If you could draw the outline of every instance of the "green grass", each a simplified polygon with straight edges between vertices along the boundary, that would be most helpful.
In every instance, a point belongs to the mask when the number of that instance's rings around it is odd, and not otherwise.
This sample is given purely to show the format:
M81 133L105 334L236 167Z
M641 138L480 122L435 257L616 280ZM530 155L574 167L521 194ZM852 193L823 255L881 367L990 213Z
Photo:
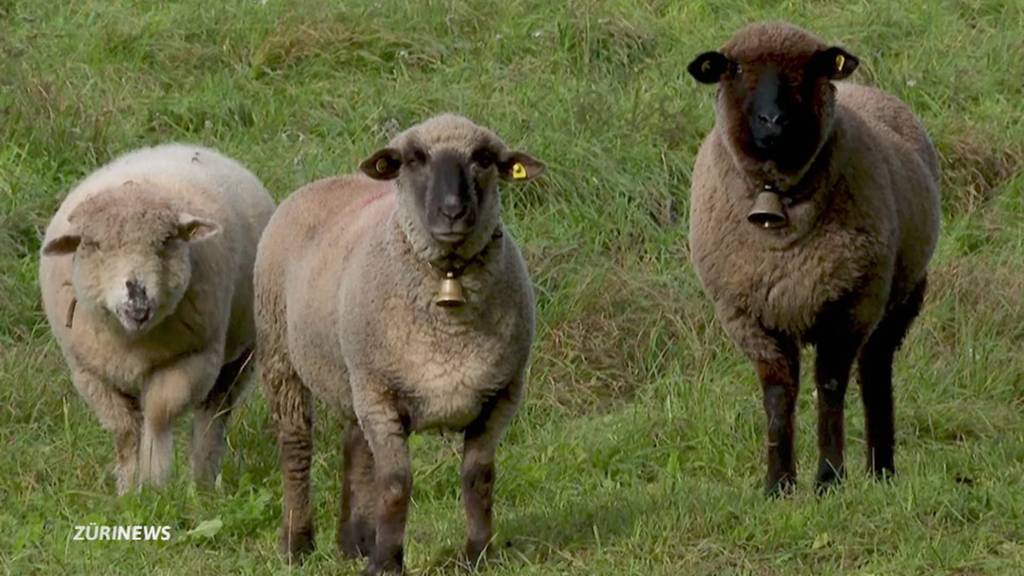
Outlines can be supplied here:
M113 497L112 442L74 392L40 310L35 279L40 231L74 182L119 153L147 144L179 139L214 146L248 164L279 199L311 179L348 171L384 141L384 132L448 109L467 114L548 162L550 172L535 184L505 191L505 220L522 243L539 295L539 329L527 401L499 453L495 557L486 574L1019 574L1024 572L1024 89L1024 5L1014 0L815 2L612 0L553 3L536 0L324 3L243 0L174 3L0 0L0 565L6 573L289 573L275 551L281 485L266 407L257 390L232 426L222 488L215 494L197 493L186 480L185 422L179 430L177 480L165 492ZM873 483L863 475L863 428L856 389L849 394L848 443L851 477L838 494L813 496L814 413L807 373L799 408L800 485L792 499L770 502L761 497L763 417L754 373L725 337L687 261L688 183L695 150L712 123L712 92L687 78L684 65L698 52L718 46L743 22L767 18L788 18L848 47L863 63L855 78L898 93L922 117L942 157L944 226L925 309L897 363L898 476L890 486ZM447 572L462 535L455 438L428 436L413 441L415 488L407 540L407 564L413 573ZM355 573L362 565L336 559L332 551L340 438L337 420L320 413L314 471L319 549L296 574ZM171 542L72 542L74 525L172 525ZM202 521L220 519L223 527L210 537L186 535Z

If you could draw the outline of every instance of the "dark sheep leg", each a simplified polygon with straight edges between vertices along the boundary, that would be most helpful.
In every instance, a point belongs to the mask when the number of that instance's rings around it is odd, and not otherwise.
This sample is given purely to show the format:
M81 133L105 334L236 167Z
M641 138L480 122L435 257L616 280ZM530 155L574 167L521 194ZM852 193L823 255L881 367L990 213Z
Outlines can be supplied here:
M795 484L796 472L794 453L794 422L795 404L799 388L799 350L794 343L785 343L778 354L768 358L755 361L755 365L762 387L764 408L767 419L767 474L765 484L766 495L777 496L789 492Z
M337 534L337 543L339 551L348 558L369 557L373 552L376 536L375 521L375 513L378 496L376 485L373 455L358 422L353 420L349 423L343 448L343 476Z
M368 396L366 405L372 409L360 417L360 423L373 455L377 490L375 546L364 574L375 576L381 574L401 574L404 570L404 537L408 510L412 488L412 477L407 431L402 419L384 394L373 394L371 383L354 383L352 388L361 390Z
M489 401L483 408L479 417L465 430L463 460L461 469L462 495L466 521L466 539L464 551L467 562L474 567L478 564L491 540L493 532L492 527L495 473L495 455L498 443L518 407L523 384L520 377L515 382Z
M311 394L295 373L277 376L264 369L262 373L263 385L277 432L280 466L283 478L282 527L279 542L280 549L290 562L298 562L305 555L314 549L315 542L311 500L310 471L312 455L313 407Z
M921 308L927 284L926 279L922 279L904 302L890 311L871 335L861 352L858 362L859 378L865 415L867 446L867 467L877 477L884 478L895 473L894 458L895 435L893 397L892 392L892 373L895 354Z
M818 415L817 432L819 459L816 477L816 485L820 493L841 482L845 475L844 454L845 431L844 427L845 409L845 397L848 385L851 367L862 340L859 335L849 334L842 334L826 339L818 343L815 370Z

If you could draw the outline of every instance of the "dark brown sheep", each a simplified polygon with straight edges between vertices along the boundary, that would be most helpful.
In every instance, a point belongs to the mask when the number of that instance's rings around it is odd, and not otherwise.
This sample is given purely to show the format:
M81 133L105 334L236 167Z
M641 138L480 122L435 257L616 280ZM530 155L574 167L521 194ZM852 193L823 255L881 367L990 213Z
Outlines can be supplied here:
M766 490L772 495L788 490L795 482L793 426L801 346L816 346L819 462L816 481L821 490L843 477L844 399L853 362L857 359L867 428L868 466L879 477L893 472L894 425L891 376L894 354L919 311L925 291L927 268L940 228L937 156L922 126L900 100L876 89L843 82L858 66L857 57L795 26L779 22L754 24L739 31L720 51L700 54L687 69L701 83L718 83L715 126L697 154L692 183L690 243L695 268L729 335L752 361L761 383L768 425Z

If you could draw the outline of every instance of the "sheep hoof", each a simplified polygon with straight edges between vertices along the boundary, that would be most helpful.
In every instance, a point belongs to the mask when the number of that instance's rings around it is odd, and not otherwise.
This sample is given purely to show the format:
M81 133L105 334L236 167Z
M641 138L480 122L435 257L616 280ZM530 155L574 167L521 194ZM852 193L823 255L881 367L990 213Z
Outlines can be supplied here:
M765 493L766 497L774 499L788 496L794 491L796 482L794 476L790 475L783 475L776 479L769 478L765 484Z
M286 530L282 531L279 540L279 548L281 552L286 558L289 563L301 564L303 558L314 550L315 546L315 540L312 527L296 530L290 533Z
M822 464L816 476L815 482L816 490L819 495L824 495L836 489L842 482L845 475L844 469L841 466L838 470L827 462Z
M896 474L894 467L890 465L890 466L875 467L872 471L872 475L873 479L879 482L886 483L892 482Z
M488 546L489 541L479 541L467 540L461 559L467 566L470 570L474 570L486 562Z
M388 575L401 576L404 572L404 568L402 564L390 558L389 560L381 562L374 560L371 561L362 573L362 576L383 576Z
M370 557L374 549L376 535L374 526L367 518L353 518L343 525L339 534L338 547L341 554L348 558L353 559Z

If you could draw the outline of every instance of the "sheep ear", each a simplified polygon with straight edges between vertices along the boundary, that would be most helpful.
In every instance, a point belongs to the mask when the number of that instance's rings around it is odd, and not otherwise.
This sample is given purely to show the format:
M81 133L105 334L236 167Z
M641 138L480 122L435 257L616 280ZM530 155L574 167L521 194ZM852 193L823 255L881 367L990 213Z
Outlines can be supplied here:
M545 171L546 167L544 163L523 152L517 151L511 151L503 154L497 165L499 173L502 179L514 181L525 181L530 180L538 176Z
M191 215L187 213L181 213L179 216L179 235L181 239L190 242L196 242L206 240L218 234L221 230L220 225L213 221Z
M81 240L81 236L76 234L67 234L58 237L48 242L43 248L42 253L47 256L59 256L74 253L80 244Z
M815 57L815 65L819 74L832 80L841 80L847 78L855 71L859 64L858 58L840 47L831 47L817 53Z
M700 83L709 84L714 84L720 81L722 76L727 72L732 65L732 61L727 57L719 52L713 51L709 51L699 55L687 66L687 70L692 77Z
M396 178L399 174L402 163L401 155L398 150L388 147L378 151L362 162L359 167L361 171L371 178L377 180L390 180Z

